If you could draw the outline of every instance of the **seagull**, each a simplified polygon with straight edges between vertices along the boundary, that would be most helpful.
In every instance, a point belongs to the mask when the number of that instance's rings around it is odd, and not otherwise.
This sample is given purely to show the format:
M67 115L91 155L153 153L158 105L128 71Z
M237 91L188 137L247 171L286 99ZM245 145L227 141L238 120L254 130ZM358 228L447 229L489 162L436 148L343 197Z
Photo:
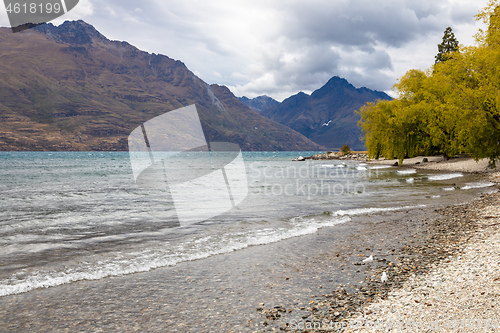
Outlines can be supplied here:
M374 255L370 255L369 257L364 259L363 262L366 263L372 262L374 261L373 256Z
M329 120L329 121L322 124L322 126L329 126L329 125L332 121L333 120Z
M388 280L388 279L387 275L384 271L381 277L381 281L382 283L386 283Z

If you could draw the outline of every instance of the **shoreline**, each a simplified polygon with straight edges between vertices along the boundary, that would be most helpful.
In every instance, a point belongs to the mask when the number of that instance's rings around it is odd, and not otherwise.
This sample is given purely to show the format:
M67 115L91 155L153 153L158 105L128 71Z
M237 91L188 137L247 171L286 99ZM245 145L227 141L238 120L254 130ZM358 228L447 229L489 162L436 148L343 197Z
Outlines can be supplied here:
M363 162L375 165L389 165L399 167L408 168L408 167L427 170L456 172L477 173L490 173L500 171L500 163L498 163L495 169L491 169L488 164L489 160L486 158L476 161L472 158L467 156L458 156L454 158L445 159L443 156L420 156L404 159L403 164L398 166L398 159L369 159L366 152L351 152L344 155L339 152L327 152L306 157L300 157L294 160L298 161L315 160L349 160Z
M476 162L472 157L463 157L461 156L449 159L446 159L442 156L419 156L417 157L405 159L400 167L409 167L419 169L428 170L473 173L491 173L500 171L500 167L499 165L494 169L489 168L488 163L489 159L481 159ZM390 160L370 160L366 162L370 164L393 165L399 160L395 159ZM427 162L423 161L427 158Z
M327 328L334 332L392 332L425 331L431 328L441 332L450 322L477 321L482 323L500 318L500 309L496 302L500 289L498 285L500 274L493 270L498 267L497 259L500 254L500 231L498 215L484 217L480 210L500 212L495 206L500 203L499 193L483 197L472 203L441 209L442 216L431 222L431 227L437 229L422 237L428 239L418 247L405 245L400 248L401 261L393 265L374 268L368 287L350 295L341 289L317 301L312 309L312 316L303 321L301 332L309 332L311 327ZM482 332L489 331L479 326L475 330L465 328L467 332ZM488 253L489 259L477 261L478 255ZM388 275L388 282L384 283L380 280L383 271ZM419 260L411 257L415 250L422 256ZM495 250L488 249L490 243L498 246ZM321 309L328 309L328 313L322 312ZM496 326L495 333L500 326ZM454 311L460 311L457 315Z
M22 294L0 297L0 316L4 328L13 331L38 331L65 332L74 330L83 331L163 332L168 331L191 332L260 332L292 328L293 323L328 320L345 322L359 314L365 307L389 296L391 292L404 284L413 273L424 277L435 263L442 262L467 246L469 237L476 227L468 223L470 210L475 205L485 204L496 195L490 195L463 206L452 206L441 209L411 209L353 217L353 222L321 229L316 233L261 246L250 247L242 250L145 272L93 281L81 281L46 289L38 289ZM386 271L390 278L388 284L380 284L381 271ZM363 264L362 259L374 253L374 263Z
M497 332L500 328L500 308L497 299L500 294L500 276L498 259L500 255L500 192L482 197L477 201L465 206L465 216L472 228L463 248L453 253L445 260L433 262L428 272L422 276L412 274L401 284L389 291L386 296L362 307L347 320L353 324L344 332L376 332L389 330L393 332L422 331L455 331L478 332ZM488 178L499 186L498 173Z

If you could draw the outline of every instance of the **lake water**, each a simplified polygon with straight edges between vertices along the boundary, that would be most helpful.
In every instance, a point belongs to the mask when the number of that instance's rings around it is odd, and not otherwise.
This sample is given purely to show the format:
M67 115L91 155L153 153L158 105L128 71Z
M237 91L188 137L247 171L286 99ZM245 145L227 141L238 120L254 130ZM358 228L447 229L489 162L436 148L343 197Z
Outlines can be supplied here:
M414 207L425 209L437 206L461 203L493 190L492 183L483 181L477 176L451 172L447 173L367 164L351 161L320 161L292 162L294 157L311 155L315 152L243 152L248 194L244 200L231 210L198 223L179 223L179 214L169 193L161 189L145 189L135 183L128 152L0 152L0 296L26 292L36 288L51 287L85 279L96 280L112 276L142 272L191 260L200 260L215 255L313 233L322 228L334 228L339 224L350 222L353 215L365 215ZM180 157L195 170L202 153L193 152ZM211 193L208 187L204 190L196 189L196 198L210 199ZM194 213L199 201L193 200Z

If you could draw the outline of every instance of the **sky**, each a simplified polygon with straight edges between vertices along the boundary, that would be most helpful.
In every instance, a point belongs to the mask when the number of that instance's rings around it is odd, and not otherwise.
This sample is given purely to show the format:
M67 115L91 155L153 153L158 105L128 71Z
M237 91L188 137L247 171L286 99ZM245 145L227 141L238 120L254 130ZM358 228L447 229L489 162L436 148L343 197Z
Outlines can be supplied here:
M393 85L409 69L426 69L431 67L445 28L451 26L459 43L467 46L474 45L474 35L482 25L475 21L474 15L488 4L487 0L241 0L132 0L81 0L74 9L51 23L58 25L67 20L81 19L91 24L106 37L113 40L124 40L144 51L165 55L185 63L187 67L206 82L227 85L236 96L254 97L265 94L280 101L301 91L308 93L320 88L333 76L345 78L356 87L364 87L390 93ZM10 26L5 8L0 5L0 26Z

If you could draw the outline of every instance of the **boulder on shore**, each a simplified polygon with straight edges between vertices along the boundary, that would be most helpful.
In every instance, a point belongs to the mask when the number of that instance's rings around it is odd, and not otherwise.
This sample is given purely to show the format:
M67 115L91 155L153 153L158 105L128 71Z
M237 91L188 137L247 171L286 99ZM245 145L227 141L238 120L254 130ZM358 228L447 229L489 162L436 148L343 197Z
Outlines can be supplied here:
M316 154L311 156L305 159L322 160L346 160L367 161L368 159L368 155L364 153L353 152L345 154L341 152L325 152L327 153Z

